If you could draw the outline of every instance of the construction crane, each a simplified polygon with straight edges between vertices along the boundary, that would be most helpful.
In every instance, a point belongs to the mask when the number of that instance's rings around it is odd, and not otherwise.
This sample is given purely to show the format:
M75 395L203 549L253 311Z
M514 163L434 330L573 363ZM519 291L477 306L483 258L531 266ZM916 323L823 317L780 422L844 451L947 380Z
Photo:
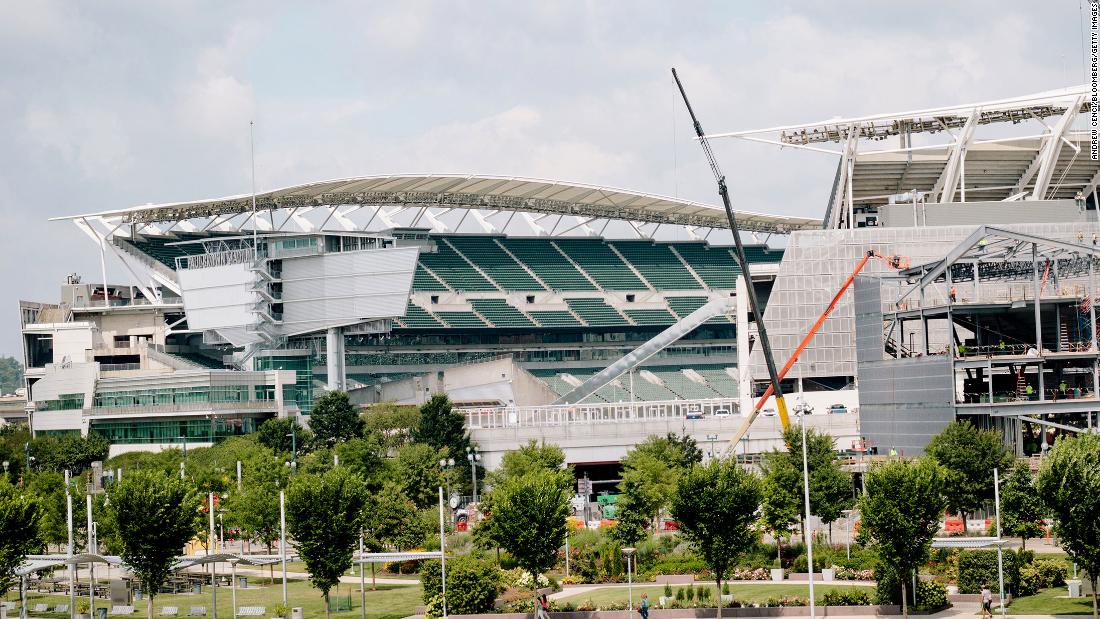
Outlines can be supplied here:
M717 182L720 195L735 243L736 256L745 284L750 310L755 318L758 329L758 338L768 370L771 384L769 394L774 393L778 412L784 428L789 427L789 417L780 384L781 378L777 372L773 358L772 351L763 320L763 314L751 278L750 269L737 223L732 207L725 178L719 167L711 147L690 103L675 68L672 68L672 74L690 116L695 132Z
M909 268L910 260L906 257L895 255L885 256L871 250L866 252L862 258L822 312L778 373L777 380L782 380L797 361L799 357L834 309L845 292L851 285L856 277L872 258L880 260L889 268L899 270ZM775 392L770 385L757 402L749 416L744 421L728 445L726 450L727 454L734 448L747 432L766 402ZM788 429L790 423L785 417L781 417L782 425L784 430ZM758 315L757 320L758 325L762 327L762 320ZM781 398L777 397L777 407Z

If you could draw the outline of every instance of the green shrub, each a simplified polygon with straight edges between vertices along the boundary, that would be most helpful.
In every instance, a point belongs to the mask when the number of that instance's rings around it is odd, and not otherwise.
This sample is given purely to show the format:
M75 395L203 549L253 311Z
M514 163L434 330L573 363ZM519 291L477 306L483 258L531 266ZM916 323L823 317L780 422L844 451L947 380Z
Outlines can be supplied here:
M724 582L722 588L722 594L725 595L730 595L730 586L728 582Z
M639 574L646 579L650 579L657 575L684 574L705 574L709 571L707 566L701 558L693 554L686 553L682 554L677 553L661 557Z
M896 573L891 569L885 566L879 565L874 570L874 578L876 582L875 603L880 605L895 604L900 604L901 596L901 585Z
M683 602L686 597L685 589L681 587L682 588L677 588L675 595L675 600L678 602Z
M441 593L431 596L430 598L426 598L424 615L425 619L441 619L443 612L443 597Z
M930 610L937 611L948 606L947 594L945 585L934 581L922 581L918 580L917 585L916 598L917 602L916 606L918 610Z
M997 551L984 551L972 550L960 553L958 563L958 574L957 583L960 593L967 594L980 593L984 585L992 585L998 582ZM1003 571L1006 590L1010 592L1015 592L1019 576L1019 566L1016 553L1009 551L1003 551Z
M701 587L698 591L697 598L701 605L705 605L709 603L712 593L710 587Z
M666 582L664 586L663 593L664 597L669 598L673 598L673 590L670 584Z
M872 604L872 599L870 593L860 590L837 590L826 592L821 599L820 604L827 606L864 606Z
M1020 567L1018 581L1015 591L1017 596L1023 596L1034 595L1043 589L1065 586L1066 569L1063 561L1051 559L1041 559Z
M495 565L465 554L449 561L447 568L447 597L448 611L455 614L475 614L487 612L493 609L500 581L500 571ZM421 569L421 578L423 586L425 602L429 604L438 595L442 595L440 562L434 560L425 562Z
M694 585L688 585L686 592L686 600L690 602L694 600L696 592Z

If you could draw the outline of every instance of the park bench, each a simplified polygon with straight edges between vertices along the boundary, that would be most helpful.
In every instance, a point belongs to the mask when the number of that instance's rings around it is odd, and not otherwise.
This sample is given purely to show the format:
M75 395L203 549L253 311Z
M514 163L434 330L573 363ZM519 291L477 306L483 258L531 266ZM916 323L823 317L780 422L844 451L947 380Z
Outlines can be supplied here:
M161 610L160 616L165 617L174 617L178 615L178 607L174 606L163 606Z
M189 610L188 617L206 617L206 606L191 606Z
M38 603L33 607L32 612L41 613L48 612L50 606L46 603Z
M238 616L261 617L266 616L266 607L260 606L243 606L238 609Z
M134 606L118 605L114 605L109 614L112 615L130 615L134 614Z
M69 604L56 604L53 610L53 613L58 614L67 614L69 610Z

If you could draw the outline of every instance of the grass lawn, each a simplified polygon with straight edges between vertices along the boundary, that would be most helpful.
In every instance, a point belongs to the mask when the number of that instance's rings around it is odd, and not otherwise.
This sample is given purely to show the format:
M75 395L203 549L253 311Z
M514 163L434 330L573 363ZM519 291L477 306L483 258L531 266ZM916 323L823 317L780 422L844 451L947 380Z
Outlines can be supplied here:
M370 591L369 582L366 594L366 616L375 619L388 619L405 617L414 614L415 607L423 604L421 586L398 586L379 583L377 591ZM305 581L288 581L288 598L290 607L302 607L306 618L324 617L323 601L320 592ZM251 586L237 591L237 606L266 606L267 617L271 617L274 606L282 601L281 583L277 581L273 586ZM159 615L162 606L178 606L181 616L185 616L191 606L206 606L209 617L211 605L210 587L204 587L202 595L186 594L161 594L154 599L154 616ZM341 584L338 591L334 588L330 593L334 595L352 596L352 610L331 615L351 619L360 616L360 596L357 590L358 585ZM231 589L224 587L218 587L218 617L232 618ZM32 593L27 597L32 608L37 603L49 603L51 608L57 603L68 603L68 596ZM134 600L135 617L145 617L146 600ZM52 617L59 619L67 619L69 614L36 613L35 616ZM18 590L5 596L9 600L18 600ZM109 601L97 600L97 607L110 607Z
M730 592L736 600L747 602L757 602L785 596L797 596L808 598L809 594L808 584L794 583L749 585L745 584L730 585ZM582 593L559 600L559 604L567 602L577 604L589 600L598 605L614 602L627 603L629 593L627 587L608 587ZM664 585L633 586L633 596L636 604L643 592L648 594L652 605L656 606L660 596L664 595ZM819 598L827 591L846 590L858 590L873 593L873 588L864 586L825 584L815 583L815 596ZM716 600L716 588L711 584L712 600ZM686 585L672 585L673 592L680 588L686 588ZM695 588L697 596L700 589L707 588L696 583Z
M1071 599L1066 597L1067 591L1066 587L1056 588L1046 589L1035 595L1015 599L1008 608L1010 614L1027 615L1049 614L1066 615L1075 614L1092 615L1092 596Z

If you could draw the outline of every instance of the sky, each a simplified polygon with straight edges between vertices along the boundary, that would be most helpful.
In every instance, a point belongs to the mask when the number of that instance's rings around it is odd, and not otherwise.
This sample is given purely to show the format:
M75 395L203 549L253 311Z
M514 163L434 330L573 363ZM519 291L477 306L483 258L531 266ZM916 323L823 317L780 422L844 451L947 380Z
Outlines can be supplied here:
M338 177L395 173L466 173L521 176L597 184L717 203L714 185L668 71L676 66L708 133L1010 97L1084 82L1081 0L884 2L500 1L287 3L112 1L89 3L0 0L0 304L0 355L21 356L17 300L56 301L65 275L74 272L99 281L99 250L74 225L48 218L145 204L245 193L250 190L249 122L254 120L257 189ZM821 217L837 161L830 155L725 140L715 143L737 209ZM112 283L127 279L111 265Z

